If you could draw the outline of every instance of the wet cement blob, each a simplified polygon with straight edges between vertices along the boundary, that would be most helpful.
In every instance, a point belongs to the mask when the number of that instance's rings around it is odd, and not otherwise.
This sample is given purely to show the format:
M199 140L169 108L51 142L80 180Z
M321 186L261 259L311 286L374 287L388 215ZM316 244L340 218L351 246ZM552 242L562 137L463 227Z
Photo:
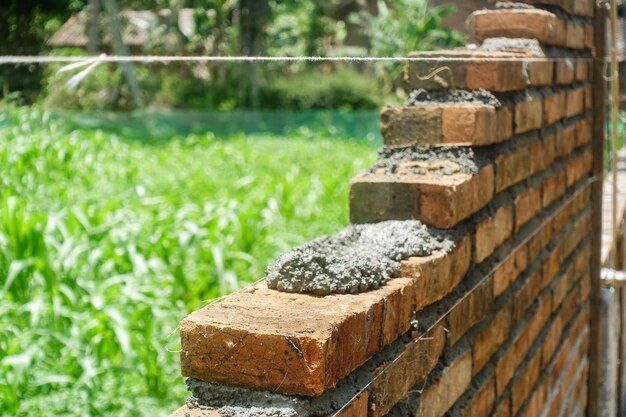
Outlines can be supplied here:
M267 269L266 278L268 286L279 291L320 295L358 293L376 289L399 272L401 260L414 256L427 256L437 251L450 252L454 247L454 241L448 233L432 229L417 221L387 221L375 224L351 225L337 235L324 237L301 246L279 257L276 263Z
M486 159L476 154L473 149L466 147L444 147L430 148L413 146L404 148L380 148L379 153L379 160L368 170L369 174L399 175L409 173L419 175L432 174L442 176L447 176L457 174L474 174L478 172L481 166L487 163Z
M405 104L406 106L429 105L433 103L454 103L479 105L481 104L493 106L497 108L502 105L499 99L489 91L483 89L475 90L461 90L457 89L428 91L423 89L418 89L411 92Z

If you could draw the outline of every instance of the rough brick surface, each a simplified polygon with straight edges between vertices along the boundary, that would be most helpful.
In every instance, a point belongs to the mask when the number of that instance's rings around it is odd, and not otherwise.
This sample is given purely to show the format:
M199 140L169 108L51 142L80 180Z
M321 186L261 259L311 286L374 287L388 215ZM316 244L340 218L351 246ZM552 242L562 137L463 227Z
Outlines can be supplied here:
M481 41L487 38L502 37L517 38L536 39L543 43L553 45L565 45L566 26L563 21L554 14L545 10L535 9L505 9L503 10L483 10L475 12L471 15L469 23L476 38Z
M399 177L384 175L366 175L357 177L351 184L350 197L350 218L353 223L366 223L387 220L401 220L416 219L434 227L450 228L485 206L492 198L494 191L494 180L493 167L487 164L476 175L464 174L456 174L443 177L435 176L431 177L415 175L406 175Z
M493 216L478 224L476 228L475 241L475 261L479 263L486 259L497 247L510 237L513 231L513 206L509 205L498 209Z

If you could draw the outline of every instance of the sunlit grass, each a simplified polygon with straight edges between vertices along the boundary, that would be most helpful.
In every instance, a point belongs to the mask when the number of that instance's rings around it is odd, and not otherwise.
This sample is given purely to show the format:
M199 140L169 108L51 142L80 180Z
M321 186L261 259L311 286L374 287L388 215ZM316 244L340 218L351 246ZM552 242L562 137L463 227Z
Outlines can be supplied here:
M266 264L279 253L310 238L335 231L347 222L348 180L372 161L376 153L371 145L301 134L286 138L258 135L217 138L209 134L188 136L151 144L97 130L73 129L70 124L36 110L22 109L0 112L0 414L27 416L146 416L167 415L187 396L178 369L178 322L187 313L262 276Z

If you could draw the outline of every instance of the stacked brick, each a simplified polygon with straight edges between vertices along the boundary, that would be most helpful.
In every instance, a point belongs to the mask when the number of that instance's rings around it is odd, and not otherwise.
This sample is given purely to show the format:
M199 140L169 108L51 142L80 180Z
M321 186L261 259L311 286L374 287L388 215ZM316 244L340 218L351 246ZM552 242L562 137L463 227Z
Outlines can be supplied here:
M248 392L267 392L290 401L325 401L333 410L322 415L315 406L297 416L473 416L582 416L586 414L589 340L591 232L590 175L593 163L591 149L591 62L593 1L589 0L545 0L526 8L519 5L475 12L470 21L477 38L484 42L481 48L413 54L431 59L410 61L404 74L408 90L422 89L438 97L382 110L381 127L387 148L430 149L468 148L479 162L476 173L455 172L444 176L412 171L366 172L351 183L350 206L352 223L417 219L432 227L455 230L458 237L453 252L403 260L401 273L378 289L358 294L339 294L322 297L274 291L263 282L191 314L181 324L181 366L183 376ZM198 408L185 406L176 415L235 415L220 401ZM477 91L496 98L495 102L446 100L445 96Z

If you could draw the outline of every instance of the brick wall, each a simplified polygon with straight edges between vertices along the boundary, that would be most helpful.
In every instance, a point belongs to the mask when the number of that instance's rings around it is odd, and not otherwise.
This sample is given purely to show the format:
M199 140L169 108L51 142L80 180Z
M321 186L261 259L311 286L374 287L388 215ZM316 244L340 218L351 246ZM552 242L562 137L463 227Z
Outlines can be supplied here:
M593 163L591 150L592 0L547 0L534 2L535 7L476 11L470 22L476 37L486 42L478 49L415 53L432 61L410 61L404 75L407 90L426 89L439 98L397 107L389 106L381 111L381 125L386 147L442 150L449 146L470 148L479 168L473 173L454 172L448 175L409 171L363 173L353 180L349 198L352 223L417 219L432 227L455 230L457 236L454 251L403 260L400 276L369 292L318 297L270 290L263 282L191 314L181 324L181 367L196 398L175 415L233 416L247 408L252 415L337 416L580 416L586 415L589 343L591 231L590 175ZM440 99L452 89L489 91L498 101L483 102ZM538 42L487 40L493 38L530 38ZM286 406L291 412L275 411Z

